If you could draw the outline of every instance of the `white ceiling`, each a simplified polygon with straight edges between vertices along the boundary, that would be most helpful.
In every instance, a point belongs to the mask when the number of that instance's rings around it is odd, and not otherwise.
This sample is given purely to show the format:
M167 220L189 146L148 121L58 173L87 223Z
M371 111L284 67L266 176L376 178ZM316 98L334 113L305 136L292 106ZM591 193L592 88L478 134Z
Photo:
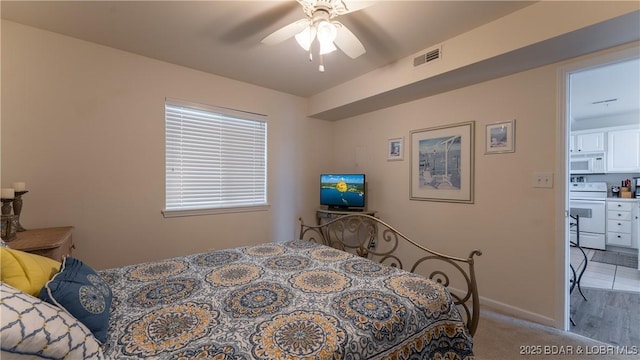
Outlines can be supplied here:
M374 5L338 18L364 43L367 53L353 60L339 50L324 57L326 72L318 72L317 63L308 61L308 55L292 38L277 45L264 45L259 41L272 32L305 16L300 5L294 1L19 1L0 1L2 18L187 67L304 97L313 95L400 59L431 47L446 40L532 4L531 1L368 1ZM638 61L576 74L572 78L572 117L578 120L615 112L637 111L640 106L640 80ZM616 98L614 102L592 103ZM346 0L347 5L358 0Z
M640 59L636 59L625 61L578 72L570 75L570 82L571 104L570 108L572 120L577 121L632 112L638 113L640 106Z
M277 45L264 45L260 41L272 32L305 16L300 5L295 0L282 1L1 1L2 18L196 69L296 95L308 97L434 45L531 4L526 1L368 1L374 5L337 18L360 39L367 51L363 56L353 60L339 50L324 57L326 73L319 73L317 63L308 62L308 55L292 38ZM346 0L347 5L358 1Z

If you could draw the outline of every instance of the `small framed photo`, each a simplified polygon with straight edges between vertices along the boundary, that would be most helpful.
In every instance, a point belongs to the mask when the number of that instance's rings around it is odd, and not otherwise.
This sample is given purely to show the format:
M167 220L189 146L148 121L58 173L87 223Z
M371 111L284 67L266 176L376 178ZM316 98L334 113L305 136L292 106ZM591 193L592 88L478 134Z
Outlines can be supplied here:
M490 124L486 125L485 144L485 154L489 154L510 153L515 152L515 119L508 121Z
M404 144L404 137L389 139L388 142L387 159L388 161L399 160L403 160Z

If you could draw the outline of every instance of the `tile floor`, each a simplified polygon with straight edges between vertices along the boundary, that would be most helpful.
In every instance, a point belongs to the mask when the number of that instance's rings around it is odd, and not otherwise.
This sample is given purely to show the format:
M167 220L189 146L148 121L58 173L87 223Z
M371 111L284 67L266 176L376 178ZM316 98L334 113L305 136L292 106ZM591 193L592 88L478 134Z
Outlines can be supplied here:
M614 290L627 291L640 293L640 270L632 268L590 261L588 261L587 268L582 277L580 283L581 287L585 287ZM582 264L584 260L582 255L578 249L571 247L571 263L576 270ZM584 249L588 259L591 259L596 250Z

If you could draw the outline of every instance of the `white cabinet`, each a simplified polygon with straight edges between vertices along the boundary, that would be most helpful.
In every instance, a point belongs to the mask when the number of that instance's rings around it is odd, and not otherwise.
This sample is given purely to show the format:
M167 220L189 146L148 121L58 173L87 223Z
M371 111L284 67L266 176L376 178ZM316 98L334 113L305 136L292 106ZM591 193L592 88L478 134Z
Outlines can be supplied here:
M603 152L605 149L605 132L592 132L588 133L577 133L571 136L570 141L570 152L574 153L591 152Z
M640 172L640 129L633 129L629 130L608 131L607 167L607 172L621 172L625 173L632 172Z
M611 245L638 248L638 201L618 201L607 199L607 235L606 237L607 245Z

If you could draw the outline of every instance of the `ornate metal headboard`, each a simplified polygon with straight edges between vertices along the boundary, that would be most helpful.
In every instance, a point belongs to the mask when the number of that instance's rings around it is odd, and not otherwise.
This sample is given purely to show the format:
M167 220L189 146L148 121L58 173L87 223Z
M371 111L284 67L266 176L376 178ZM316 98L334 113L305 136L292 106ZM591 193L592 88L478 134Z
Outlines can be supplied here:
M427 248L415 242L385 222L373 216L357 213L345 215L320 225L307 225L300 218L300 239L312 241L346 251L352 251L361 256L391 266L405 269L402 261L397 255L396 251L405 243L413 248L405 251L411 251L420 250L419 258L413 261L413 265L408 270L415 273L419 273L447 287L455 303L462 311L466 325L471 335L475 334L479 319L479 299L474 266L474 256L482 255L481 251L476 249L472 251L467 258L463 258L446 255ZM457 279L454 285L451 280L453 276Z

